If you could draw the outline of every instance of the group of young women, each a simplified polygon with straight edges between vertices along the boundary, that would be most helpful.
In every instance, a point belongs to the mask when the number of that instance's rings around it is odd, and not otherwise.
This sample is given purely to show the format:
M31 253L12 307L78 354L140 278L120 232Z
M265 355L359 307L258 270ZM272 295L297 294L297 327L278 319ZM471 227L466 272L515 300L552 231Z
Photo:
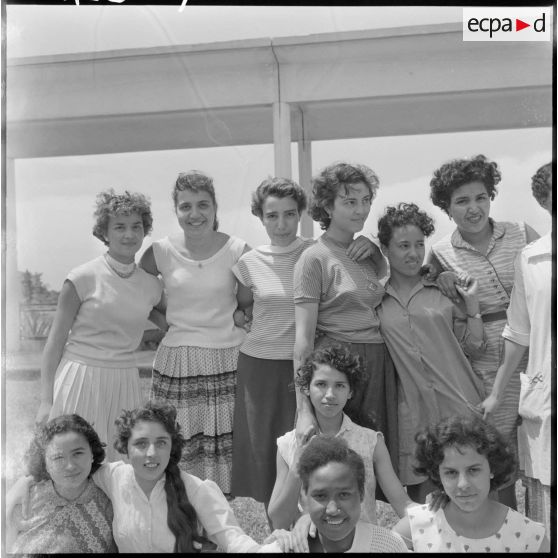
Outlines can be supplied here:
M65 499L73 505L97 485L111 498L114 518L105 513L120 551L193 551L207 538L227 549L254 550L260 547L240 531L224 496L249 496L264 503L273 527L287 529L296 521L304 540L309 526L302 511L310 507L307 478L299 470L305 452L315 452L315 438L341 438L361 457L367 482L355 484L364 522L375 523L375 498L388 500L402 519L413 502L424 503L427 494L442 485L448 498L446 520L456 529L449 516L454 500L438 473L446 451L431 471L420 464L417 433L455 417L479 430L483 415L497 430L498 444L510 447L507 472L490 485L492 501L515 509L519 374L504 382L496 377L504 357L502 333L514 282L514 260L538 234L526 224L493 221L489 207L501 177L497 165L482 156L448 162L433 173L430 199L456 222L455 232L433 245L425 267L425 240L434 230L433 220L411 202L387 208L378 225L380 247L365 236L354 237L363 227L380 182L374 172L364 165L337 163L324 168L314 179L309 213L325 232L315 241L297 237L299 220L308 203L305 193L292 179L266 178L252 195L252 213L259 217L269 237L269 244L252 249L245 242L218 230L216 195L211 178L198 170L179 174L171 194L181 233L153 242L136 265L135 256L153 225L149 202L142 194L109 190L98 194L93 233L109 248L105 254L71 271L64 283L41 366L42 392L37 422L55 430L39 439L46 468L15 497L14 509L34 521L30 503L38 514L48 500ZM144 406L134 356L148 318L166 332L154 358L151 404ZM68 426L52 426L60 416L76 415L91 424L106 448L106 460L90 460L92 438ZM71 471L73 456L85 454L90 467L79 466L82 493L63 496L68 475L56 479L54 461L61 458ZM483 446L462 436L449 443L450 448L470 448L494 467ZM547 186L543 207L551 208L552 177L546 164L543 181ZM13 522L21 527L14 548L21 548L25 521ZM276 536L282 549L292 548L292 538ZM332 534L317 525L323 546ZM356 526L342 518L341 523L352 526L347 539L352 543ZM47 526L56 517L51 514L41 524ZM119 454L127 454L128 464L121 463ZM516 368L525 370L526 357ZM108 509L100 493L96 497Z

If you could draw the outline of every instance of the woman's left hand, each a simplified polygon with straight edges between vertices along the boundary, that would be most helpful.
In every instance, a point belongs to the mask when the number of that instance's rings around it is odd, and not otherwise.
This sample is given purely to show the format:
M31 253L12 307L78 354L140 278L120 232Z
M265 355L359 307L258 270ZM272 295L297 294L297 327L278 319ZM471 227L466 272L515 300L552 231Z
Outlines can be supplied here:
M460 273L455 284L455 288L464 302L467 309L468 313L477 313L479 311L478 296L478 291L479 285L478 280L466 273ZM474 309L474 312L470 311Z
M348 257L355 261L360 261L372 257L372 259L377 252L380 256L381 254L379 249L368 237L361 235L354 239L347 249L346 253Z

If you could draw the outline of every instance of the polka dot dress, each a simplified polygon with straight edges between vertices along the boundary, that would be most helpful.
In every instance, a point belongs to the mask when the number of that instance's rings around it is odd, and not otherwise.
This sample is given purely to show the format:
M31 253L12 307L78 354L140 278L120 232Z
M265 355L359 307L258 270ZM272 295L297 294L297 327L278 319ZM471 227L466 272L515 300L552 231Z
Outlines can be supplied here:
M516 511L510 508L499 531L489 537L477 539L473 539L458 535L447 522L444 512L441 508L436 512L429 511L427 504L410 506L407 511L411 528L414 552L471 552L475 553L496 552L538 552L545 534L545 529L543 525L532 521Z

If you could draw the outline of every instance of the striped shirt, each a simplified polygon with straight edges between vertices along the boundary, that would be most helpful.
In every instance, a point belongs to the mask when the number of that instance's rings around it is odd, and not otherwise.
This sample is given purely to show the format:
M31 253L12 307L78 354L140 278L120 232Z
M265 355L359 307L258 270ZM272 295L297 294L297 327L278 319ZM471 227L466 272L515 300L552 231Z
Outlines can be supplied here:
M322 235L315 244L304 252L295 266L294 279L294 303L319 302L317 329L338 341L357 343L384 343L379 330L379 319L375 308L381 301L385 290L378 280L374 265L369 258L362 262L354 262L346 254L346 248Z
M497 222L490 220L494 230L485 256L464 240L458 229L433 245L432 250L443 269L458 273L465 271L478 280L479 284L478 295L481 315L506 310L509 304L514 280L514 263L517 256L526 245L525 223ZM496 371L502 358L503 344L502 331L506 323L505 313L502 319L485 323L484 328L487 341L487 348L484 354L470 358L474 371ZM526 362L526 356L519 368L524 370Z
M313 239L297 239L287 247L266 245L258 247L243 255L233 268L233 272L241 283L252 290L254 301L252 326L241 349L244 354L258 358L274 360L291 360L293 356L293 348L295 340L295 326L293 292L293 273L295 264L304 250L314 243Z

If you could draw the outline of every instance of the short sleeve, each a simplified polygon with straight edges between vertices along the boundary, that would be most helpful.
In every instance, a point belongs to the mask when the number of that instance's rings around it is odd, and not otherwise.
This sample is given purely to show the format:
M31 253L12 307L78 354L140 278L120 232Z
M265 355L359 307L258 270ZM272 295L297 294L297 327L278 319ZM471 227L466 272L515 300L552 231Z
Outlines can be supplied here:
M524 259L524 254L520 253L517 257L515 263L514 285L512 290L510 302L507 311L507 323L503 331L502 336L511 341L523 346L529 346L530 342L530 324L529 313L527 307L525 284L523 271Z
M291 431L277 438L277 445L279 454L283 459L289 468L291 467L292 461L296 448L296 436L294 435L294 431Z
M322 291L322 282L323 269L320 261L316 256L305 250L295 265L293 286L295 303L314 302L320 302Z
M230 246L230 250L234 261L238 262L241 257L242 256L246 246L246 242L238 237L230 236L232 241Z
M246 287L251 288L253 286L249 270L244 257L241 257L238 261L232 268L233 273L240 283Z
M74 285L79 298L83 302L94 291L95 279L94 274L86 271L82 268L76 268L69 272L66 278L68 280Z

